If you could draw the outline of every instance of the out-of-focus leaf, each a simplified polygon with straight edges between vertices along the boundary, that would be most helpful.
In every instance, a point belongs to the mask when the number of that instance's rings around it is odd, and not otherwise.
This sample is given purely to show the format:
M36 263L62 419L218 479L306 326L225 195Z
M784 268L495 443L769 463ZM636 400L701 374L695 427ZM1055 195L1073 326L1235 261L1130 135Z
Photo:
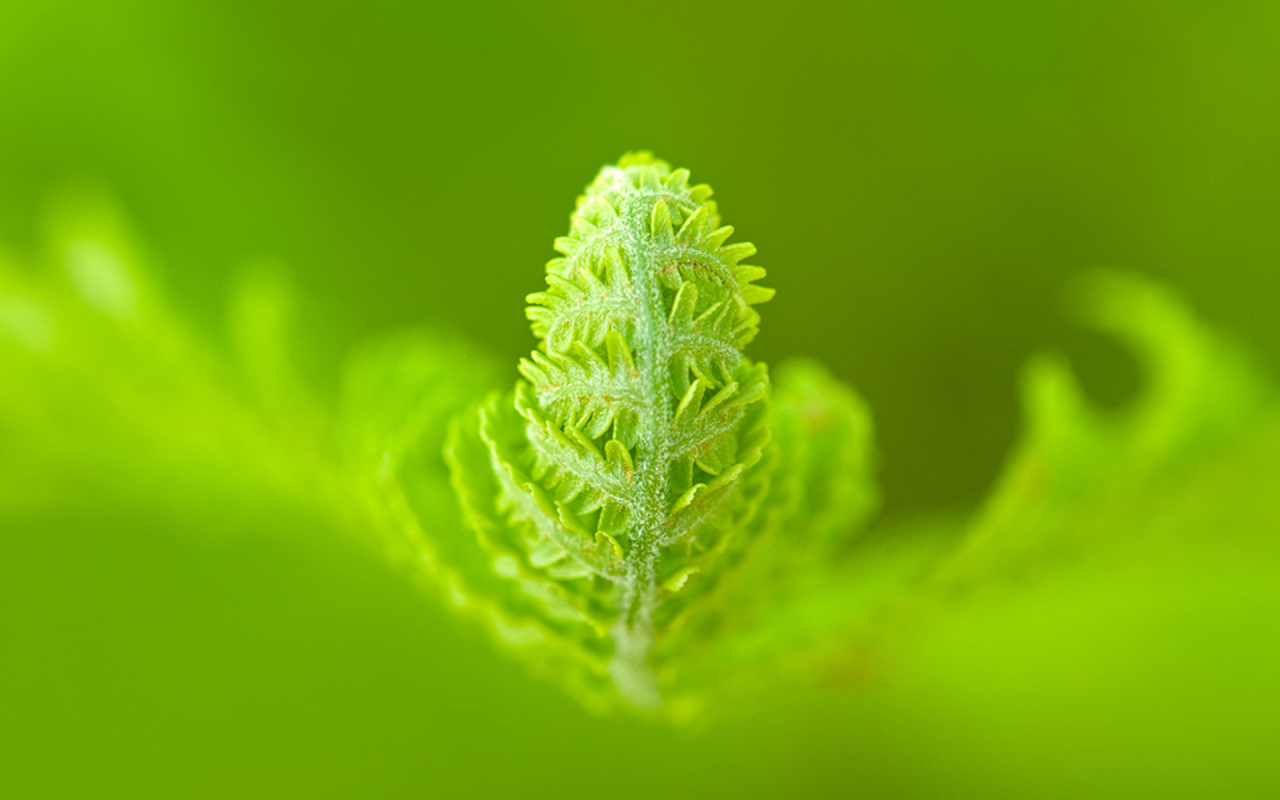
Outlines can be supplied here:
M230 367L215 348L196 338L166 304L137 245L110 203L88 195L68 195L49 215L45 261L36 268L0 263L0 472L6 479L0 502L9 508L52 502L77 503L94 496L126 499L147 507L195 513L208 502L256 505L281 501L333 510L344 506L326 441L325 419L279 366L285 350L282 309L289 302L286 292L251 280L239 289L234 338L253 379Z
M765 607L754 629L710 652L727 663L750 653L785 650L798 672L852 680L874 672L879 661L897 661L908 673L929 667L909 662L914 653L929 652L945 626L965 630L971 606L975 616L990 613L990 602L1010 613L1025 595L1030 601L1068 584L1102 636L1119 622L1097 614L1090 586L1102 593L1115 591L1115 580L1131 580L1132 602L1159 603L1176 575L1199 600L1201 619L1228 613L1233 600L1215 595L1215 575L1230 574L1232 560L1243 557L1280 577L1280 416L1269 381L1244 348L1203 322L1167 289L1132 275L1111 272L1088 275L1076 297L1080 318L1117 336L1133 353L1143 369L1144 389L1129 406L1112 411L1087 400L1062 358L1042 355L1031 362L1024 376L1025 431L989 501L967 523L943 519L874 530L836 559L811 570L807 581ZM1162 636L1147 640L1145 648L1187 668L1164 676L1174 684L1192 679L1205 654L1190 650L1164 619ZM1249 613L1258 635L1267 636L1264 620L1280 618L1280 592L1275 592ZM984 657L995 662L1021 652L1014 641ZM1078 632L1064 634L1056 645L1068 651L1085 642ZM1068 673L1049 670L1040 676L1046 693ZM1049 631L1071 614L1057 611L1042 624ZM1217 691L1222 687L1184 687L1183 691ZM798 674L786 669L775 680ZM738 689L760 691L749 683Z
M935 578L938 585L958 589L1016 578L1020 574L1052 566L1054 559L1085 557L1115 545L1163 550L1190 536L1212 540L1241 533L1210 523L1197 532L1184 523L1193 507L1226 518L1242 507L1262 500L1259 511L1280 500L1280 492L1250 498L1249 488L1268 476L1241 474L1241 483L1231 488L1203 483L1205 474L1262 440L1275 411L1269 382L1242 348L1205 324L1166 289L1128 274L1096 273L1081 285L1078 308L1084 320L1117 336L1137 356L1144 375L1144 390L1131 406L1113 412L1089 403L1063 359L1044 355L1030 364L1023 377L1025 432L989 501L974 521L961 548ZM1258 532L1266 531L1265 517L1245 517ZM1271 473L1269 479L1280 486L1280 473Z

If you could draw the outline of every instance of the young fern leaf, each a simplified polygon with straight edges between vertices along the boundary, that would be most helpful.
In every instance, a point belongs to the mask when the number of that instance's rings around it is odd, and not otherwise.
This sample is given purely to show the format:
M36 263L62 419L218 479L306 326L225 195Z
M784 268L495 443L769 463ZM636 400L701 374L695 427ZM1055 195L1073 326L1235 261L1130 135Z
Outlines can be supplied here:
M576 204L569 236L555 241L561 257L547 264L548 290L529 296L529 314L540 347L520 363L522 382L456 420L444 450L464 514L497 572L520 585L523 609L505 608L534 625L539 639L577 655L587 674L570 682L611 686L636 708L655 709L679 687L681 658L732 626L730 602L764 598L791 573L782 564L793 560L783 547L776 562L760 564L746 557L755 539L805 538L811 520L820 540L842 533L870 509L872 493L864 489L870 426L862 406L815 367L798 368L781 415L772 405L769 372L742 353L759 328L756 306L774 293L754 283L765 271L741 262L756 250L748 243L728 243L733 228L722 226L709 186L689 184L689 174L641 152L603 169ZM828 441L816 447L808 423L832 424ZM824 473L807 480L805 460L811 455ZM795 552L821 553L821 541ZM789 435L787 442L770 444L776 431ZM774 480L780 462L793 473Z

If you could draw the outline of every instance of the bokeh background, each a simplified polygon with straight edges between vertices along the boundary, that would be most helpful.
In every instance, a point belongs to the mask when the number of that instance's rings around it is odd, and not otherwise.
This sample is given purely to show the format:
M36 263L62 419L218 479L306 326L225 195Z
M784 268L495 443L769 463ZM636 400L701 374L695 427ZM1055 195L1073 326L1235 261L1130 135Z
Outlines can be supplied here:
M1135 364L1110 340L1077 329L1063 311L1063 287L1082 268L1120 265L1166 281L1277 366L1280 352L1280 3L1188 2L511 3L47 2L0 5L0 246L19 256L38 251L44 201L66 185L98 187L114 196L145 240L166 292L196 330L220 339L230 276L262 257L288 265L298 288L303 371L320 396L333 396L341 357L355 341L395 326L425 322L459 331L512 362L533 344L522 311L578 192L600 166L629 149L649 148L715 186L725 219L756 246L779 296L767 307L755 357L817 356L867 396L877 417L887 522L972 509L991 485L1018 430L1016 371L1031 352L1064 350L1100 403L1121 405L1139 386ZM479 631L453 618L378 555L312 519L177 517L108 504L0 522L0 794L13 797L868 796L1077 796L1087 790L1243 793L1256 786L1276 723L1170 690L1160 662L1114 628L1090 640L1097 653L1047 693L1034 676L1060 668L1054 633L1178 600L1178 586L1132 599L1121 582L1075 609L1066 589L937 638L914 676L858 691L795 687L737 723L693 734L626 719L595 719L494 652ZM1271 667L1216 619L1178 630L1259 678ZM1104 654L1132 662L1124 678L1109 679ZM1230 602L1251 603L1247 585Z

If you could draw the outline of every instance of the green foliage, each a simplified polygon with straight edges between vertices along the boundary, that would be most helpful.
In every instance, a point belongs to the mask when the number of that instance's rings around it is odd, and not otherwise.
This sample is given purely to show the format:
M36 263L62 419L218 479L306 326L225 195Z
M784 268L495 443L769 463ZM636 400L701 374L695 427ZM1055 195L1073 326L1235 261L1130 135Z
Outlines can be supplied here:
M996 577L1045 567L1067 552L1095 554L1100 549L1137 542L1157 549L1174 544L1167 532L1162 541L1146 539L1153 520L1168 521L1167 509L1205 501L1204 493L1185 489L1198 471L1254 436L1274 414L1272 389L1260 370L1241 348L1200 321L1166 290L1147 281L1120 273L1102 272L1083 280L1077 299L1083 321L1117 336L1140 362L1145 386L1133 404L1114 412L1091 405L1061 357L1041 356L1028 365L1022 380L1026 418L1024 435L986 506L975 519L965 540L939 577L951 586L980 586Z
M281 502L344 514L345 500L325 438L327 421L294 376L283 338L288 290L265 270L248 271L234 290L229 334L241 357L233 360L195 336L167 305L141 250L110 203L89 192L68 192L48 214L45 248L35 268L0 261L0 419L0 509L9 511L88 502L97 494L191 517L194 509L251 509Z
M1144 370L1144 390L1124 409L1104 409L1088 401L1061 357L1035 358L1024 375L1025 431L989 501L969 520L938 520L867 529L878 502L870 414L859 398L816 363L797 359L770 373L742 353L758 330L763 270L741 263L755 248L731 243L706 186L688 184L688 173L640 153L604 169L582 196L547 271L548 290L528 296L538 348L518 365L522 380L473 346L437 332L406 331L369 342L351 355L336 409L314 398L291 366L289 284L279 267L263 263L245 271L232 292L226 348L205 344L165 305L138 248L107 204L80 196L54 209L41 269L0 264L0 514L13 515L47 504L121 498L188 519L258 513L282 503L382 535L377 541L449 604L485 625L505 647L596 711L626 705L686 721L796 675L858 676L860 665L908 647L912 631L960 614L974 598L1042 585L1081 564L1160 562L1179 550L1202 556L1224 540L1274 557L1280 510L1275 491L1280 422L1270 384L1241 348L1203 323L1167 290L1132 276L1100 272L1082 284L1076 307L1085 321L1120 338Z
M635 154L602 171L578 202L569 236L555 241L562 257L547 264L548 291L530 295L529 315L541 346L519 365L525 380L455 420L445 448L455 490L474 537L449 567L459 602L480 608L502 639L562 678L587 704L604 709L619 693L638 708L654 708L690 692L680 672L691 655L734 631L737 622L791 580L801 565L822 560L871 510L874 494L869 485L870 420L860 401L811 363L790 366L774 394L766 369L741 353L758 331L759 316L752 306L773 295L753 283L765 271L740 263L756 251L750 244L727 244L733 228L722 226L709 188L646 154ZM439 497L438 464L407 464L393 458L396 485L417 487L423 501L408 503L418 517L434 513L428 497ZM692 697L668 704L670 711L696 703Z

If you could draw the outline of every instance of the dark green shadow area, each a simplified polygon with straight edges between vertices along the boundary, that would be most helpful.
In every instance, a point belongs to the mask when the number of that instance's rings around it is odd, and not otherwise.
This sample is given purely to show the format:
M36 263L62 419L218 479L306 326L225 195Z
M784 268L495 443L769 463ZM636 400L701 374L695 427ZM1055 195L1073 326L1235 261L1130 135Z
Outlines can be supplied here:
M451 325L513 359L530 345L521 298L541 286L541 270L573 198L598 167L629 149L650 148L716 186L727 218L758 247L779 297L767 310L756 354L770 362L795 353L817 357L868 394L880 424L890 513L967 506L983 495L1015 434L1014 373L1026 354L1073 336L1058 312L1062 282L1081 268L1118 265L1169 281L1273 358L1280 357L1276 136L1280 133L1276 6L1266 2L1010 4L889 3L646 7L645 13L588 4L396 3L298 5L284 2L156 4L8 3L0 19L0 240L20 248L32 243L40 198L62 180L95 180L119 195L153 248L180 304L214 330L232 268L263 255L282 259L302 276L304 327L317 342L305 352L317 383L332 382L333 365L352 340L391 324L426 320Z

